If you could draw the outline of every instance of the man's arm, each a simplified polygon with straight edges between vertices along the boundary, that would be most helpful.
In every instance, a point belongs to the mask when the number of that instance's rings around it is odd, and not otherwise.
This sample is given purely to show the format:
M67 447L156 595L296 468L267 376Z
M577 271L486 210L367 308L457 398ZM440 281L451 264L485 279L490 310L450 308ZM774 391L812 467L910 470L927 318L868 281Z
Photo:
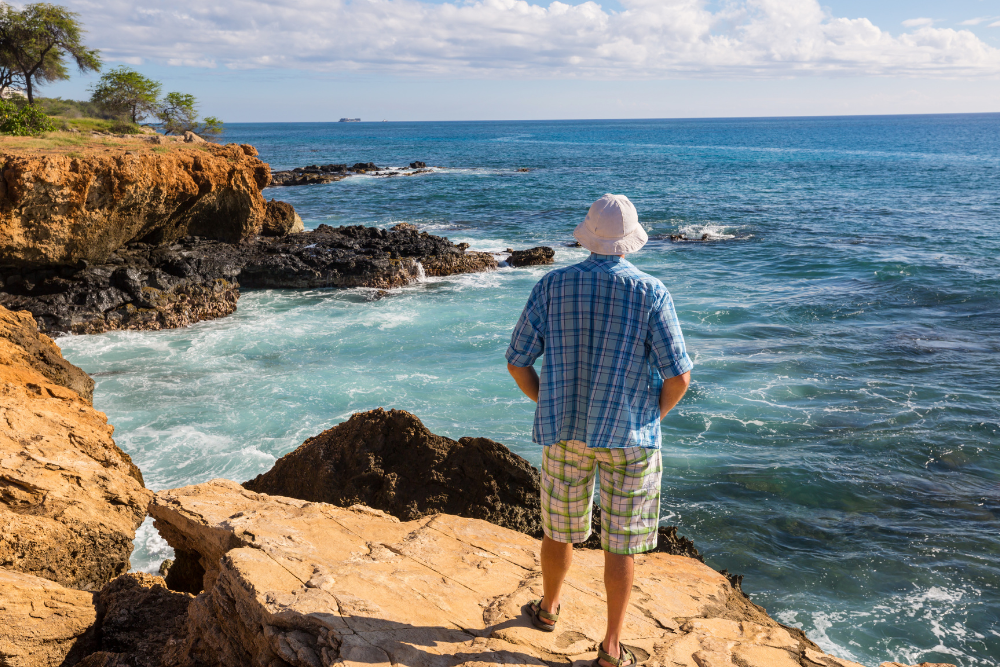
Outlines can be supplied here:
M666 379L660 392L659 401L660 419L662 420L676 405L685 394L690 382L690 370L680 375ZM537 395L537 375L536 377L536 397ZM521 384L520 379L518 381L519 387Z
M519 367L508 363L507 366L509 372L516 382L521 391L532 400L537 403L539 391L539 378L533 366L523 367ZM663 404L662 393L661 395L661 407ZM684 395L682 390L681 395Z

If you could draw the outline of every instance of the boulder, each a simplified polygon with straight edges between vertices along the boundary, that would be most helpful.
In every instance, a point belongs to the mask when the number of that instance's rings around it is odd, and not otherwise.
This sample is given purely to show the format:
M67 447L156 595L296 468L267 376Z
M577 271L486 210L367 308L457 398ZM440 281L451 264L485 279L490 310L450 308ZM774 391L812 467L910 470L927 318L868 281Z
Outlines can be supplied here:
M307 667L365 664L408 666L590 664L604 632L603 555L594 551L578 552L567 579L558 631L544 634L533 628L525 612L530 599L542 597L537 539L479 520L441 514L404 522L362 505L349 508L254 493L229 480L216 481L158 493L149 508L161 534L173 547L199 553L205 568L204 591L190 603L185 628L164 653L164 665L262 665ZM621 641L636 652L640 665L739 665L743 667L860 667L827 654L763 614L750 615L735 601L735 592L727 578L694 559L664 554L649 554L636 557L634 588Z
M20 346L11 353L0 344L0 567L48 579L73 588L95 591L128 568L135 530L144 518L151 494L143 485L141 473L126 454L115 445L105 414L98 412L78 393L57 383L19 358ZM0 340L23 339L30 333L24 314L13 315L0 306ZM38 335L38 348L56 354L47 338ZM10 333L19 326L23 331Z
M93 593L70 589L39 577L0 569L0 665L7 667L58 667L64 665L74 665L85 655L96 648L95 628L96 612Z
M279 459L271 470L245 483L245 487L253 491L345 506L361 504L378 509L408 521L439 512L479 519L536 536L541 537L538 472L526 461L501 444L490 439L465 437L457 441L431 433L416 416L404 411L379 409L353 414L350 419L304 442L300 447Z
M513 250L507 260L508 265L515 267L519 267L549 264L553 263L555 253L553 249L549 247L536 247L526 250Z
M0 272L8 276L42 268L72 266L81 260L94 264L105 263L119 248L136 241L156 246L168 245L189 234L234 243L257 236L264 220L265 202L260 190L270 181L270 171L252 146L206 144L202 146L178 147L164 153L102 154L86 157L22 155L11 152L0 154Z
M267 203L264 223L260 234L267 236L283 236L290 233L298 233L304 231L303 221L290 204L272 199Z
M422 161L414 161L409 164L410 169L422 169L427 167L426 163Z
M191 131L185 131L183 137L184 143L207 143L206 140Z

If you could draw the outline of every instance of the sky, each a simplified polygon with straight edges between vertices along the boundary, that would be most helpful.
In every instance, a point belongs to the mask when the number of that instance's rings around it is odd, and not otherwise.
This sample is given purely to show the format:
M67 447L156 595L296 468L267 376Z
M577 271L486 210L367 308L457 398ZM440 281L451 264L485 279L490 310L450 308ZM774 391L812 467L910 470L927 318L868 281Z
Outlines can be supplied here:
M344 117L392 121L443 120L718 117L1000 112L1000 0L630 0L537 2L519 0L169 0L61 0L79 16L87 32L86 44L101 49L106 68L125 64L163 83L165 90L195 94L202 112L228 122L329 121ZM74 73L71 80L45 86L44 96L85 99L97 76Z

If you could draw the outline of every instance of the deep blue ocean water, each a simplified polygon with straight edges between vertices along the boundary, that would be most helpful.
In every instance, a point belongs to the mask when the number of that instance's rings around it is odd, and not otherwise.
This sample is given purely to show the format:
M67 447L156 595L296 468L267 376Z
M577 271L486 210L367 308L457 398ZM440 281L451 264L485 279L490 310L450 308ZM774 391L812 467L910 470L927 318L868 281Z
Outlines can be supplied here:
M694 540L712 567L745 574L744 589L780 621L801 627L827 651L873 666L884 660L989 665L1000 663L1000 391L1000 115L786 119L228 125L225 140L253 144L275 169L338 162L401 166L418 159L440 168L428 175L392 178L355 177L328 185L267 189L266 196L292 202L310 228L320 223L389 226L403 221L483 250L552 245L558 267L582 260L586 251L566 246L592 200L607 192L627 194L652 240L632 261L671 289L695 365L690 393L664 423L663 519ZM494 437L538 465L541 451L529 441L533 404L518 393L502 358L513 325L532 286L549 267L427 280L369 302L364 290L247 291L235 316L182 330L60 338L64 353L96 378L95 404L116 426L116 440L140 466L151 489L162 489L224 476L241 482L270 468L276 458L356 411L382 406L410 410L441 435ZM132 565L153 572L170 551L147 522L140 531ZM717 240L707 243L674 243L667 236L680 231Z

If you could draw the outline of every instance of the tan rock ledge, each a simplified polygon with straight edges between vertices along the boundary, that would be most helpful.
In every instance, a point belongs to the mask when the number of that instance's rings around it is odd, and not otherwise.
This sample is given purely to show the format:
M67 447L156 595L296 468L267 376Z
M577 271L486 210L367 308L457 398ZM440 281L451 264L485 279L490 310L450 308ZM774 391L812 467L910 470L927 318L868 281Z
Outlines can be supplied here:
M294 666L404 665L409 666L590 664L603 633L605 609L601 552L576 551L557 632L545 634L534 629L523 612L529 600L542 596L537 539L481 521L441 514L406 523L360 505L349 509L250 492L230 480L217 481L158 493L148 509L162 535L173 547L198 553L205 569L204 590L190 605L184 639L172 643L163 664L195 664ZM694 559L658 553L637 557L634 591L623 642L634 649L642 664L668 667L848 667L856 664L822 653L815 645L742 602L725 577Z
M54 667L65 664L76 664L92 647L95 641L93 628L96 618L93 593L69 589L42 578L0 569L0 665L7 667Z

